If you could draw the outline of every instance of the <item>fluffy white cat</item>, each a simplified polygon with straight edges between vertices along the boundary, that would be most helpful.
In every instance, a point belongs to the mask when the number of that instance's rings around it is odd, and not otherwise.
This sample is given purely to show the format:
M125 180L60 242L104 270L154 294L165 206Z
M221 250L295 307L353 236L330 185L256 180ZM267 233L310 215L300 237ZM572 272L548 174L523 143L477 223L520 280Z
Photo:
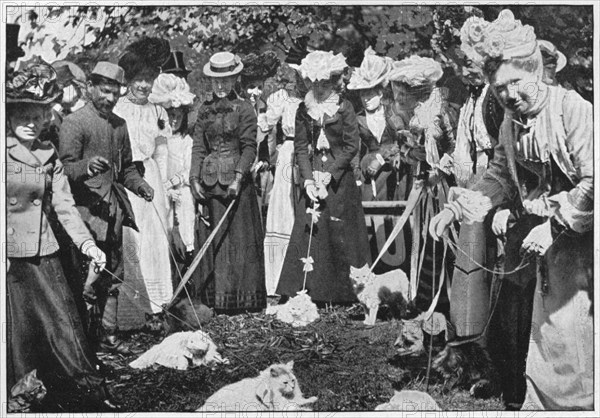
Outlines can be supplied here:
M369 267L366 263L362 268L356 268L350 265L350 278L353 284L354 290L360 303L362 304L366 312L364 323L367 325L375 325L378 310L380 305L385 304L391 308L399 311L399 317L406 310L409 287L409 280L405 273L399 269L379 275L372 273Z
M242 411L311 411L307 405L317 401L316 397L305 399L300 390L297 380L292 371L293 360L285 364L275 364L262 371L258 377L247 378L235 383L225 386L209 397L198 411L209 412Z

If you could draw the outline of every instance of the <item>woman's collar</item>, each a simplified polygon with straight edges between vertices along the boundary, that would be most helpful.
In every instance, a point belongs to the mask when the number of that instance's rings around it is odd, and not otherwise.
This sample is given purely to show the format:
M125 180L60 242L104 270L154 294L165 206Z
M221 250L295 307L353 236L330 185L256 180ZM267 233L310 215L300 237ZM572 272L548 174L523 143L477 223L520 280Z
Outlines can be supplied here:
M335 115L339 109L340 97L338 93L333 93L325 100L319 103L315 98L313 93L311 89L307 94L304 100L307 109L307 113L315 120L322 121L323 117L325 114L331 117Z

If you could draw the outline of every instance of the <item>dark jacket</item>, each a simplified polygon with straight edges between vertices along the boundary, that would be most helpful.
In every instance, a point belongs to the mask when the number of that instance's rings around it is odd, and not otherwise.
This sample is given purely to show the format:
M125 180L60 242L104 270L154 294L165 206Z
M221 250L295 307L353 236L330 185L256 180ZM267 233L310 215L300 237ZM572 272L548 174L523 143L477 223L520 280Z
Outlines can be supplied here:
M78 248L87 240L92 239L76 208L64 170L55 148L49 143L45 143L35 140L30 151L13 136L7 136L7 180L6 184L7 214L7 256L19 258L50 255L58 251L59 246L49 221L58 220Z
M137 194L139 188L145 181L133 162L129 137L125 120L112 113L106 118L102 117L90 102L85 107L66 117L61 126L59 146L60 157L65 167L65 171L70 181L73 195L84 220L95 234L97 240L105 240L107 221L115 211L114 204L120 204L125 215L123 224L137 229L133 212L124 187ZM103 173L90 176L87 170L89 159L94 156L102 156L111 163L111 168Z
M394 127L387 117L388 112L386 110L386 124L381 139L380 143L368 127L366 116L363 111L357 116L357 120L362 149L360 165L364 175L369 164L376 158L376 154L381 154L386 163L390 163L393 156L399 153L399 147L400 139Z
M332 117L325 115L322 127L308 115L305 104L301 103L298 109L296 118L295 147L296 157L302 180L313 179L312 170L325 171L331 173L333 182L338 182L345 173L352 170L352 161L359 151L360 140L355 112L350 102L342 98L339 109ZM321 129L325 129L325 134L330 146L326 161L319 157L312 158L309 149L314 151Z
M233 181L236 172L245 176L249 173L251 166L255 160L257 152L256 138L257 134L257 117L251 104L233 93L222 99L215 98L206 102L200 107L197 120L194 129L190 178L198 178L204 186L211 187L217 184L227 186Z

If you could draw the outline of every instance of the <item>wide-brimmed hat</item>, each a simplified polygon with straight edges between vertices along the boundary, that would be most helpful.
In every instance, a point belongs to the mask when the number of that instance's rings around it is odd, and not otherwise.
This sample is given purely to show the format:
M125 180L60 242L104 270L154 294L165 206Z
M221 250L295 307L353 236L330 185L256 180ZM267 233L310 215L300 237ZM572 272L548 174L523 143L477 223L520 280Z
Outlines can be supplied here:
M166 39L155 37L148 37L144 36L128 45L123 54L119 59L118 64L125 71L125 78L128 82L132 80L139 74L147 74L153 77L157 77L161 70L161 65L167 61L171 52L169 43Z
M352 72L347 88L350 90L354 90L369 89L381 84L384 88L388 83L387 76L393 61L390 57L381 57L376 55L374 50L370 47L364 52L364 58L360 66L356 70Z
M48 63L32 64L23 70L14 72L6 84L6 97L7 103L25 103L48 104L53 102L58 99L62 92L57 82L57 75L54 69Z
M126 83L124 72L124 69L117 65L113 63L105 61L101 61L96 64L90 76L99 76L115 82L121 85L125 85Z
M538 45L542 53L542 55L547 54L555 57L556 61L556 71L557 73L563 69L567 64L567 58L562 52L558 50L554 44L546 40L538 40Z
M258 55L254 53L248 54L242 58L243 68L241 72L242 82L252 80L264 80L275 75L280 64L280 61L275 52L268 50Z
M413 55L400 61L394 62L388 76L389 81L401 82L413 87L428 85L433 86L443 75L443 70L440 63L431 58Z
M151 93L148 98L151 103L159 105L165 108L188 106L193 103L195 96L190 90L189 84L182 78L174 74L165 73L161 73L154 82Z
M348 67L346 60L343 54L335 54L330 51L313 51L308 54L301 62L300 66L293 64L288 64L293 68L297 69L302 77L313 82L321 80L329 80L332 76L342 74L344 69Z
M211 56L208 63L204 65L203 71L206 76L211 77L226 77L238 74L242 71L244 65L240 57L230 52L218 52Z
M25 53L21 47L19 46L18 37L20 29L20 26L16 24L6 24L6 48L7 60L8 62L15 61L19 58L25 55Z
M183 52L179 51L172 51L168 59L161 67L162 73L170 73L185 78L192 71L186 70L185 62L183 56Z
M83 69L76 64L72 62L65 60L58 60L51 64L54 69L58 71L60 67L66 66L72 74L75 80L81 83L86 83L87 79L86 75Z

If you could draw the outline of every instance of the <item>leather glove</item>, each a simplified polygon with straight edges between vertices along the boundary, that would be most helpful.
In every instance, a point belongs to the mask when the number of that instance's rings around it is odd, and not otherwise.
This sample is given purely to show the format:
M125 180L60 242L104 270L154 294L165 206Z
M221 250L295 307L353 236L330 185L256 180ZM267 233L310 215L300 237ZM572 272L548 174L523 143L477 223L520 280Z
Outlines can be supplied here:
M449 209L445 208L441 212L431 219L429 227L429 232L435 241L438 241L440 237L444 234L447 229L455 220L455 216L453 212Z
M149 202L153 200L154 194L154 190L148 183L144 182L143 184L139 186L138 191L138 195L143 198L147 201Z
M503 236L506 234L508 222L511 213L509 209L504 209L496 212L493 218L492 225L491 227L494 234L498 236Z
M94 176L100 173L106 172L110 167L110 163L106 158L99 156L93 156L88 160L87 171L90 177Z
M240 194L242 177L241 173L236 173L236 177L235 178L229 185L227 189L227 196L233 199L236 198Z
M102 271L106 265L106 256L102 250L96 245L94 241L90 239L84 242L81 247L81 252L85 255L90 258L95 267L95 270L98 272Z
M200 183L199 179L195 177L191 177L193 178L190 178L190 188L193 196L196 201L202 204L204 204L207 200L206 196L204 195L202 186Z
M549 220L533 228L524 240L521 247L523 251L543 256L551 245L553 241L550 220Z
M305 190L308 197L314 202L318 202L319 198L319 193L316 185L314 181L312 180L308 180L306 181L305 182Z

